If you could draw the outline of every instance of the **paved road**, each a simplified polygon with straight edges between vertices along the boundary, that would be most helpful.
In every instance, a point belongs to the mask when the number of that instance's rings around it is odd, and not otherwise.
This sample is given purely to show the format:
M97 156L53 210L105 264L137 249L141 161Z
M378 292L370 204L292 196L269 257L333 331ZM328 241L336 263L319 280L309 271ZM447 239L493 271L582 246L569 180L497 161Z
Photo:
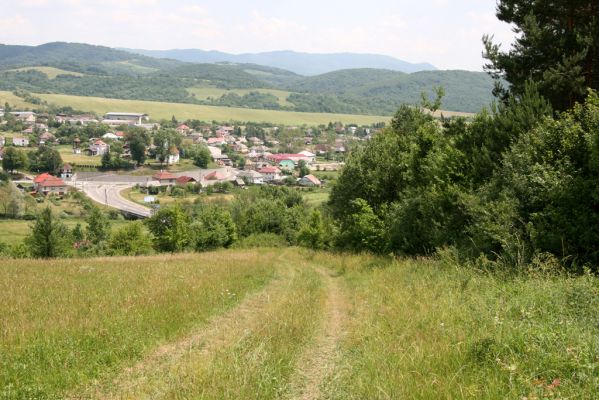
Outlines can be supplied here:
M93 200L99 203L104 204L110 207L116 208L125 212L135 214L144 217L149 217L151 214L151 209L131 201L121 196L120 192L135 185L128 183L114 183L90 181L86 181L84 182L80 182L72 183L72 185L79 189L84 191L85 194Z

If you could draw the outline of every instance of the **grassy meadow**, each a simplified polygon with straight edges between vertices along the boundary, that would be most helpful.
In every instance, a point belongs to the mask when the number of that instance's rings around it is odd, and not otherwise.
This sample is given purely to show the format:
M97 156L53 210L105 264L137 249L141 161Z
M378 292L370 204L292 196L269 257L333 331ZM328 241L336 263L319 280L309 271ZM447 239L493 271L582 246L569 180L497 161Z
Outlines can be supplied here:
M223 122L230 121L248 121L290 125L316 125L339 121L345 123L370 124L383 121L389 121L392 117L340 114L310 113L225 107L209 106L179 103L173 103L133 100L125 100L55 94L33 94L51 104L62 106L70 106L78 110L89 111L101 114L116 110L125 110L129 112L141 112L148 113L152 119L169 119L174 115L178 120L195 119L210 121L214 120ZM0 92L0 101L6 101L19 107L28 106L9 92Z
M63 70L58 68L46 66L37 66L35 67L26 67L13 70L16 71L24 71L35 70L40 72L46 75L50 79L55 79L59 75L85 76L84 74L76 72Z
M396 260L367 256L320 253L292 248L284 249L224 250L210 253L130 258L0 261L0 399L45 398L149 398L264 399L287 398L366 399L412 398L417 399L594 398L599 391L599 278L588 275L574 276L546 272L541 264L522 274L487 272L457 265L449 255L428 259Z
M229 89L213 87L194 87L186 90L193 95L198 99L202 100L217 99L229 93L234 93L240 96L243 96L252 92L256 92L266 94L270 94L277 97L280 106L294 107L293 103L288 102L287 99L292 92L274 89Z

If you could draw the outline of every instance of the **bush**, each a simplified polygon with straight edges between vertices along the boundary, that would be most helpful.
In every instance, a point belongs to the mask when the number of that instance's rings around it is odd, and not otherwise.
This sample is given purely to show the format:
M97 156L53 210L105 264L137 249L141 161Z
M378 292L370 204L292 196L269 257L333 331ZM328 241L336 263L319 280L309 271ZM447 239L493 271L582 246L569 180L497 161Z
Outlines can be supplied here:
M232 248L241 249L257 248L264 247L279 248L286 247L289 245L285 237L283 236L271 233L261 233L259 234L253 234L248 236L241 239L232 246Z

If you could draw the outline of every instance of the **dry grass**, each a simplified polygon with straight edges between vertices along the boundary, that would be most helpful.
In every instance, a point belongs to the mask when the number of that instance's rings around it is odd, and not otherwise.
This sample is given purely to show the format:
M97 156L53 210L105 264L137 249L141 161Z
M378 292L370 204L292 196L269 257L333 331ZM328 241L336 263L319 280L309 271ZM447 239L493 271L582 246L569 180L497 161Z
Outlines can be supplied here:
M24 71L35 70L40 72L46 75L50 79L55 79L59 75L84 76L84 74L77 72L68 71L61 69L53 67L41 66L34 67L30 67L20 68L12 71Z

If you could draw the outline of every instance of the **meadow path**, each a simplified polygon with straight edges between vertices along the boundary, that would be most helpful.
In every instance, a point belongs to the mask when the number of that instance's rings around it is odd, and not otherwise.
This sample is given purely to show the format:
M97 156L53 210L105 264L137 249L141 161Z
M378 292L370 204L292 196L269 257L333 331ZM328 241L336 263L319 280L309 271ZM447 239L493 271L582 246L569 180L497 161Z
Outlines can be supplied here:
M260 332L279 307L290 299L293 287L301 277L302 269L294 266L282 266L270 282L262 290L249 295L236 306L223 314L214 317L182 338L159 346L134 365L125 369L113 380L98 382L70 398L118 399L149 398L168 398L180 388L196 385L192 376L197 370L212 365L222 352L237 345L250 336ZM295 367L283 389L284 398L308 400L321 398L321 388L333 371L338 359L338 344L342 337L347 307L347 302L337 277L330 276L332 272L321 267L307 264L302 268L309 268L317 280L321 282L318 298L320 311L316 317L315 329L294 362Z
M298 361L296 370L291 379L290 388L290 399L299 400L313 400L322 398L321 387L333 371L339 356L338 345L343 336L344 328L348 307L347 300L339 283L339 278L331 276L332 271L318 266L317 271L323 279L327 295L325 303L324 315L319 329L316 334L313 344L306 349Z

